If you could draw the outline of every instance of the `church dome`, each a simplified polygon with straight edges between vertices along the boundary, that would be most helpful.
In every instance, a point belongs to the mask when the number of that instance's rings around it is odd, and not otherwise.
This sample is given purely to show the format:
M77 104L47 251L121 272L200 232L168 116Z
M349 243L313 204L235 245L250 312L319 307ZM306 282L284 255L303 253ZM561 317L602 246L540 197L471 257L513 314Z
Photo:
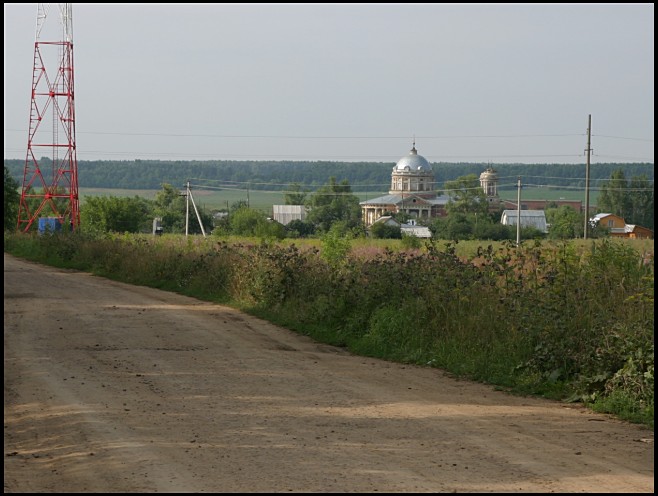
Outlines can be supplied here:
M495 169L494 169L490 167L480 174L480 180L497 180L498 178L497 174Z
M395 166L394 171L405 172L405 171L412 172L432 172L432 168L429 162L422 156L417 154L415 143L409 154L399 160Z

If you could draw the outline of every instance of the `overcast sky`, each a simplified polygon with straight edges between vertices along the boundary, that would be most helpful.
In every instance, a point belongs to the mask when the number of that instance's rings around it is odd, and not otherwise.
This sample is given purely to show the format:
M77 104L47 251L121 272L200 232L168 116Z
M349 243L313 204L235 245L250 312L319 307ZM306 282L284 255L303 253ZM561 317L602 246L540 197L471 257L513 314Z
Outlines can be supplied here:
M592 162L654 162L654 4L233 4L73 4L77 160L113 159L210 160L310 160L395 162L410 151L415 136L417 152L432 162L517 163L586 163L588 114L592 116ZM4 4L4 157L25 159L29 121L37 4ZM45 24L59 27L59 21L52 10Z

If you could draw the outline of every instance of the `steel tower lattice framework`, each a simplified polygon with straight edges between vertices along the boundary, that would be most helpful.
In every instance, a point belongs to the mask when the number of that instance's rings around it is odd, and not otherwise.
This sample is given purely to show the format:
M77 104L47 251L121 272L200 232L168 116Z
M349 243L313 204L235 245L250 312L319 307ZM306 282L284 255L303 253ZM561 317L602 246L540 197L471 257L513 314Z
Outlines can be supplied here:
M63 226L75 229L80 225L78 190L78 178L75 131L74 77L71 4L56 4L59 23L54 32L53 39L41 41L45 28L53 27L55 19L47 23L49 4L38 4L31 97L31 105L26 158L17 227L26 233L39 217L56 217Z

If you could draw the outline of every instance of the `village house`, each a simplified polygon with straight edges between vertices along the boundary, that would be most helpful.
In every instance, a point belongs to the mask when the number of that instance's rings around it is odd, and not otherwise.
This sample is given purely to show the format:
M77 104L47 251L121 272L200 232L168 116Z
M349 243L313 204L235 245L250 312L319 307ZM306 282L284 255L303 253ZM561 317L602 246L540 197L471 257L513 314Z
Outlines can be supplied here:
M653 239L653 231L647 228L638 225L626 224L625 220L621 217L610 213L600 213L589 219L591 227L601 227L607 230L611 237L619 237L637 239Z

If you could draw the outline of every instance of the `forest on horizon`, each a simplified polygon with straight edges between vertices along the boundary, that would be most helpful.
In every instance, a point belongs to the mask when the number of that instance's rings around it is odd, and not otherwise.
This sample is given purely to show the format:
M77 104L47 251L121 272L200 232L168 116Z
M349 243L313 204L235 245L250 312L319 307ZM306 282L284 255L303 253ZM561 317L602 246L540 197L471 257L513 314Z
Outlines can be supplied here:
M332 176L339 181L348 180L353 192L374 191L384 191L389 189L394 162L277 161L180 161L138 160L78 160L78 185L82 188L145 189L160 189L163 183L182 188L188 180L195 185L213 188L230 188L278 191L285 191L293 184L298 184L304 190L313 191L325 184ZM440 189L444 183L466 175L474 174L478 176L488 168L493 168L498 173L500 190L514 190L517 186L517 177L526 185L585 190L586 164L505 164L449 163L440 162L432 164L436 182L436 189ZM590 165L590 188L596 189L607 182L614 171L621 169L627 180L643 175L652 183L654 178L654 163L604 163ZM5 159L4 163L19 185L23 182L25 159ZM45 157L39 162L44 171L51 160Z

